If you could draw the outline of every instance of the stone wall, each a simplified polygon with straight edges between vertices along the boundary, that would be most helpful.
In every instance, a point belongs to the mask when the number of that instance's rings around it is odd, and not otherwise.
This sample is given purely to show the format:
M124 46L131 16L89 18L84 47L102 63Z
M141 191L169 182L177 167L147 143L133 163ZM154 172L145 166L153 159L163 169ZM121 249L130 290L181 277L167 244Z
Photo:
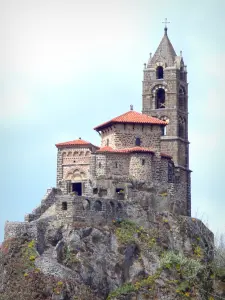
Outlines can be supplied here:
M129 177L131 177L135 178L140 181L149 182L151 182L153 178L152 174L153 172L152 164L153 160L153 154L135 153L130 156L129 173Z
M66 195L68 196L62 196L58 197L56 204L56 213L58 220L64 223L71 222L84 222L91 225L96 224L102 224L112 223L112 220L120 218L127 218L126 211L126 205L127 205L126 201L121 201L113 199L107 199L86 197L76 196L75 197Z
M37 237L37 227L35 222L30 223L26 222L8 222L8 220L5 224L4 233L4 240L6 240L12 238L20 237L29 235L32 239L36 239Z
M150 147L156 151L160 151L160 138L162 134L162 128L158 125L149 125L145 124L143 125L137 124L131 125L133 124L117 124L112 127L102 131L101 135L102 139L101 147L104 147L108 145L114 149L132 148L136 146L135 142L136 138L140 138L141 142L141 147Z
M38 219L51 205L55 203L55 199L56 195L57 195L61 194L61 190L54 188L50 188L49 190L48 188L46 194L42 200L40 205L33 210L32 213L26 215L24 220L29 222Z
M66 194L67 190L65 181L78 182L87 180L90 166L91 153L96 151L98 147L90 146L85 147L81 146L77 146L71 147L64 147L58 148L57 159L57 187L61 189Z
M151 154L138 153L128 154L115 154L111 153L99 154L96 153L93 162L93 167L92 169L94 176L90 178L89 192L85 196L94 197L101 197L105 199L111 199L109 198L119 199L117 192L120 188L124 192L123 199L134 201L135 199L132 193L132 189L136 189L140 194L140 198L145 197L151 197L155 195L148 192L153 185L155 187L155 193L163 188L163 194L168 194L170 203L165 205L165 210L168 209L183 215L188 215L188 198L190 195L188 184L188 177L189 171L184 169L175 167L173 163L170 159ZM101 166L99 171L99 162ZM114 167L116 163L118 167Z

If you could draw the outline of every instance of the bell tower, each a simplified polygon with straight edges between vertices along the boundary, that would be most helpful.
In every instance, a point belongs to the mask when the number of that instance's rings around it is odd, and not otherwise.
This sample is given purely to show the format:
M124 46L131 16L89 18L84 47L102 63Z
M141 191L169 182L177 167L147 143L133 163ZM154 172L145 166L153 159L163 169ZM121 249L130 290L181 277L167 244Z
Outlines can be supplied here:
M188 93L187 72L187 68L184 62L181 51L179 57L176 53L169 39L167 32L167 18L165 21L164 35L154 55L150 54L150 56L147 64L144 64L144 74L142 100L142 113L159 118L168 122L166 129L161 137L161 151L170 154L173 158L177 174L183 174L180 178L187 186L187 207L188 213L190 216L191 206L190 177L189 162L188 120Z

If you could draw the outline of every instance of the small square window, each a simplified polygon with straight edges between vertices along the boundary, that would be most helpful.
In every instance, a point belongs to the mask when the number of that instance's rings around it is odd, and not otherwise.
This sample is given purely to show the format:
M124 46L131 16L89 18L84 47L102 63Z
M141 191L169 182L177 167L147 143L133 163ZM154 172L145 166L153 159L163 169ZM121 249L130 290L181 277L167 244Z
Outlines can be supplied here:
M136 146L140 146L141 144L141 139L140 138L136 138L135 143Z
M62 210L67 210L67 202L62 202Z
M97 194L98 192L98 188L93 188L93 194Z

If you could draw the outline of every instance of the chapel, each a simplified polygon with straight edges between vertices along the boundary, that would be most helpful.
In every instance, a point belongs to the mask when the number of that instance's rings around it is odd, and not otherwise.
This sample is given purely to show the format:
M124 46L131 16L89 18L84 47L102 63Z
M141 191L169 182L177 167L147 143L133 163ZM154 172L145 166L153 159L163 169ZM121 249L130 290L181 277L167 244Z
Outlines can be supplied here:
M154 195L158 195L151 202L155 209L161 209L165 208L176 213L191 216L191 187L189 163L188 118L188 94L187 71L181 52L177 55L169 39L166 25L162 39L154 55L150 54L148 61L144 66L142 88L142 112L134 111L131 104L130 110L99 125L93 129L101 135L101 145L97 146L80 138L75 140L56 144L58 150L57 159L57 187L65 194L74 194L78 196L93 197L104 199L114 199L130 201L146 201ZM163 195L166 199L167 207L163 203Z

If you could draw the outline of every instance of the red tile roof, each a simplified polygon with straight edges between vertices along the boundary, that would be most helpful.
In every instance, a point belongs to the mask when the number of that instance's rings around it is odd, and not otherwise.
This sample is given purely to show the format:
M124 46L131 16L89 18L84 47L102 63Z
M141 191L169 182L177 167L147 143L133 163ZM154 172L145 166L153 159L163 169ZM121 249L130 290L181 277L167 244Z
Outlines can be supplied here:
M97 147L91 144L91 143L81 139L77 139L77 140L70 141L56 144L55 146L58 147L73 146L81 146L79 145L86 146L92 146Z
M108 146L104 146L106 147L103 147L96 151L98 153L102 152L119 153L128 153L139 152L152 153L156 152L154 150L149 148L143 147L138 147L138 146L136 147L120 149L114 149Z
M132 153L139 153L137 152L146 153L155 153L155 151L153 149L145 147L135 147L129 148L117 149L113 149L113 148L109 146L104 146L106 147L101 147L100 149L95 152L98 153ZM161 157L172 159L172 156L169 155L165 153L160 153L161 155Z
M93 129L99 131L104 128L116 123L123 123L142 124L150 124L163 125L167 125L167 122L161 120L154 117L149 116L141 113L131 110L119 116L114 118L109 121L102 124L101 124Z

